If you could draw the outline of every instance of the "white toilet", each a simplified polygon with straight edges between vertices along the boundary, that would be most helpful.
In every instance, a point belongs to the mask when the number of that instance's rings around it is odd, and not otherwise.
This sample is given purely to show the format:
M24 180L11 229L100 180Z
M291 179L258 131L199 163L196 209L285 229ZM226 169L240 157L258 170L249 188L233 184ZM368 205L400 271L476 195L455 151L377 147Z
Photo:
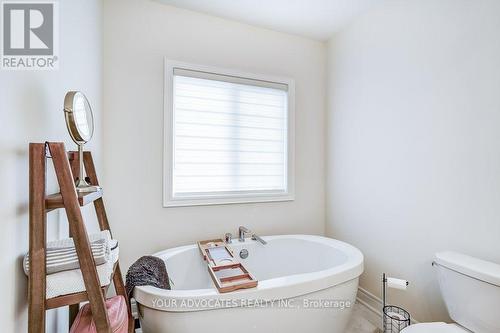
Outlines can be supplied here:
M437 253L433 264L437 271L440 289L450 316L457 324L448 324L440 322L432 323L423 323L409 326L400 332L405 333L462 333L466 332L483 333L500 333L500 265L475 258L455 252L448 251Z

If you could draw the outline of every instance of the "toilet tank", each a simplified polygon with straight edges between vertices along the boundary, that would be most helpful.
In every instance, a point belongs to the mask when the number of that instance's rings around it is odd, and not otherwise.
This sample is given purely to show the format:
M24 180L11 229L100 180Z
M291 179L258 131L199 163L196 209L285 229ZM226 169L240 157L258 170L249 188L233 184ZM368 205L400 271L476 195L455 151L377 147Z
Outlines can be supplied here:
M441 292L450 316L455 322L473 332L480 333L500 333L500 265L475 258L455 252L448 251L436 253L434 264L437 271L438 279Z

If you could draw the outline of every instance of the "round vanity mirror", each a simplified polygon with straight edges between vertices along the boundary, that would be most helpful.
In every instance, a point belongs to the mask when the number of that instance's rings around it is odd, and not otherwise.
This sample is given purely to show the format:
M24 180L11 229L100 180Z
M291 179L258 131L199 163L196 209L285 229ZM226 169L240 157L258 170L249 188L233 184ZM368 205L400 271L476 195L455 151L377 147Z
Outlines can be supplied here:
M67 127L71 137L72 137L73 141L79 145L84 144L92 138L94 127L92 110L89 102L83 93L76 91L71 91L66 94L64 104L65 115Z
M99 187L90 185L85 179L84 174L83 151L83 146L92 138L94 130L94 121L91 107L89 102L85 95L78 91L71 91L66 94L64 101L64 110L67 128L72 139L78 146L79 158L79 176L76 182L76 190L79 192L91 192L99 190Z

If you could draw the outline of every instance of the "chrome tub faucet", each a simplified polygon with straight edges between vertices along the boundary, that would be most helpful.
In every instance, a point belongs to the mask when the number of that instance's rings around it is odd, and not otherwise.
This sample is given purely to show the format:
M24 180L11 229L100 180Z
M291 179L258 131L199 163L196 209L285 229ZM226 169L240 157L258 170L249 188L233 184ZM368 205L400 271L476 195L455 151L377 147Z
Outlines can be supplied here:
M239 241L241 242L245 242L245 235L247 234L251 234L251 238L260 242L261 244L266 245L267 243L267 242L257 235L247 228L243 226L240 226L239 229Z

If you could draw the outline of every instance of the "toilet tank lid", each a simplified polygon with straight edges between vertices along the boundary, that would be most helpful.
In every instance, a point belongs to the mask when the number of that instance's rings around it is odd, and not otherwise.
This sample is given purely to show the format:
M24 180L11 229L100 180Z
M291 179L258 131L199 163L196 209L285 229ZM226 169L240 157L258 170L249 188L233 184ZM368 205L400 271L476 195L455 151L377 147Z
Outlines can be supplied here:
M435 262L440 265L455 271L494 285L500 286L500 265L456 252L450 251L444 251L435 254Z

